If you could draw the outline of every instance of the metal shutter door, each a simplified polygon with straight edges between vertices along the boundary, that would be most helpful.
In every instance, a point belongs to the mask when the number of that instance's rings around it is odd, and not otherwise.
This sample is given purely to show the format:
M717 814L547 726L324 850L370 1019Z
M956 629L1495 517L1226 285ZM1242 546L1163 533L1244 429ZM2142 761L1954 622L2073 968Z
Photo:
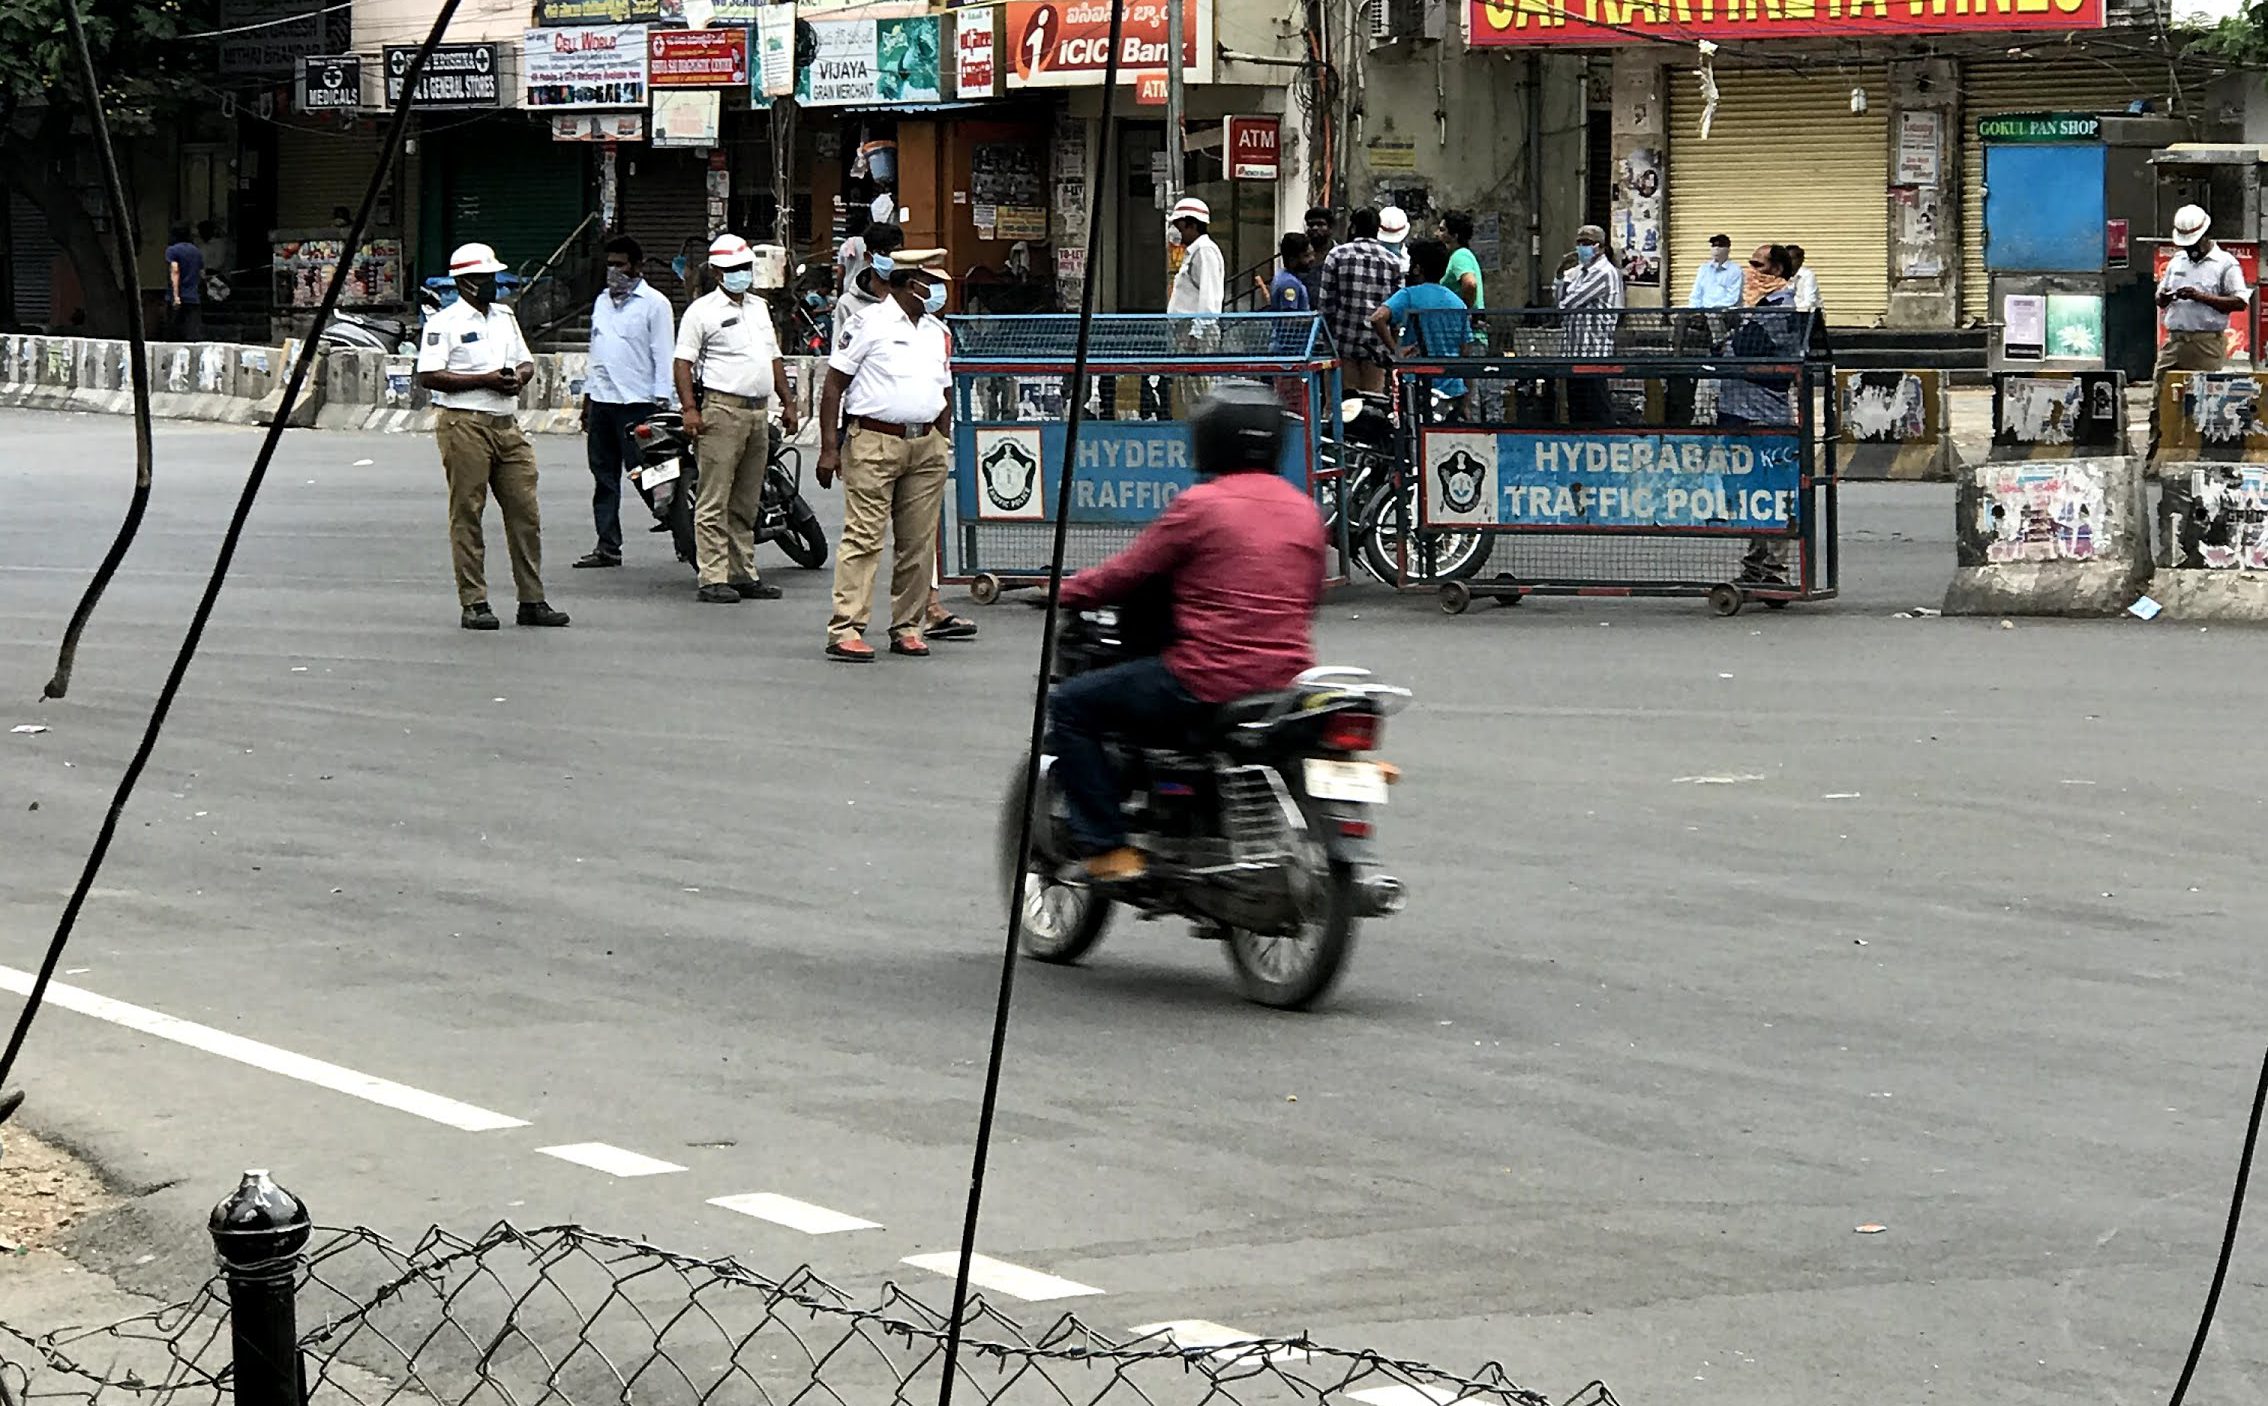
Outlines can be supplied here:
M690 149L625 148L617 154L621 170L618 218L621 232L637 238L647 258L666 265L683 249L690 274L705 258L707 223L707 159L701 151ZM690 287L664 273L649 270L649 281L671 299L677 312L682 315L690 300Z
M584 178L589 144L552 141L548 121L531 121L514 112L479 122L449 140L443 207L444 245L440 255L466 242L487 242L506 266L530 274L571 234L596 203L596 188Z
M380 141L377 134L301 128L285 125L276 131L276 228L294 230L330 227L334 209L342 206L351 211L359 207L379 157Z
M15 320L32 329L46 326L53 318L53 266L61 251L51 234L46 219L32 201L18 194L7 195L9 272Z
M1708 258L1707 238L1718 231L1730 235L1739 261L1760 242L1799 243L1817 277L1826 314L1832 324L1871 326L1887 307L1887 83L1880 65L1815 76L1770 69L1737 69L1717 67L1721 99L1707 141L1698 132L1703 103L1698 80L1690 69L1673 73L1670 110L1668 293L1673 304L1682 303L1696 267ZM1872 101L1863 115L1849 111L1852 87L1863 85Z
M1997 113L2046 110L2091 113L2123 112L2135 98L2149 98L2158 112L2169 111L2170 70L2164 61L2069 56L2042 60L2000 59L1971 62L1963 67L1961 139L1962 319L1988 318L1988 282L1985 270L1983 144L1975 137L1977 120ZM2192 77L2186 91L2197 92L2202 77ZM2136 230L2137 236L2155 232Z

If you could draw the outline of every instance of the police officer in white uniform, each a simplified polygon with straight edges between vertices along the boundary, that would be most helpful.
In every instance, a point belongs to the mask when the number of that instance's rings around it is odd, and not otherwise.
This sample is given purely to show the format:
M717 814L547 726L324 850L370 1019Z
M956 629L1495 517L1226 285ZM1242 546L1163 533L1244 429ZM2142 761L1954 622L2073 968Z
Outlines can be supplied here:
M718 273L719 287L691 304L680 326L675 355L675 377L686 429L697 440L699 473L695 526L699 600L714 603L778 599L782 592L759 578L754 563L754 532L769 453L769 417L776 403L787 435L796 434L798 416L766 302L752 294L754 254L746 240L728 233L719 236L709 249L709 265Z
M489 604L485 582L482 519L487 497L493 492L502 515L518 599L517 623L526 626L566 626L570 617L547 604L540 578L541 559L536 456L514 415L520 387L533 375L535 365L512 312L496 302L496 275L506 268L487 244L469 242L452 253L450 269L459 298L426 320L416 365L418 381L437 408L436 437L448 485L448 510L453 562L465 629L496 630L500 625Z

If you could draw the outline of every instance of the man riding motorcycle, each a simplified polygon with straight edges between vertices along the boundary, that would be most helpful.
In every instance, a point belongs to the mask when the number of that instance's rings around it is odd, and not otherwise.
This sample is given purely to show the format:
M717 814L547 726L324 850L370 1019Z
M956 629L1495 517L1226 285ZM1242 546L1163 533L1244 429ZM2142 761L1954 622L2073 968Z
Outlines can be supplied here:
M1141 851L1129 847L1105 739L1169 740L1216 706L1250 694L1286 688L1316 661L1311 629L1324 575L1326 536L1316 504L1278 473L1287 426L1280 401L1258 384L1232 383L1219 387L1190 416L1193 462L1200 481L1182 494L1124 552L1063 582L1059 599L1066 610L1122 603L1153 589L1170 598L1171 638L1162 653L1067 679L1052 690L1047 744L1067 807L1069 832L1090 878L1113 883L1139 878L1147 866Z

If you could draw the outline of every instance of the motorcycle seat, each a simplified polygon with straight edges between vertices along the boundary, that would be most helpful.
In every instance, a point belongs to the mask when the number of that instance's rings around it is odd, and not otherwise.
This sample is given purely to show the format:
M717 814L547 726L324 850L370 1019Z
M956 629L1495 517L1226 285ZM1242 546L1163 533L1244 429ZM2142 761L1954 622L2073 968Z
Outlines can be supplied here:
M1247 722L1255 722L1281 710L1298 696L1298 690L1276 690L1244 696L1219 705L1212 711L1207 730L1216 735L1228 735Z

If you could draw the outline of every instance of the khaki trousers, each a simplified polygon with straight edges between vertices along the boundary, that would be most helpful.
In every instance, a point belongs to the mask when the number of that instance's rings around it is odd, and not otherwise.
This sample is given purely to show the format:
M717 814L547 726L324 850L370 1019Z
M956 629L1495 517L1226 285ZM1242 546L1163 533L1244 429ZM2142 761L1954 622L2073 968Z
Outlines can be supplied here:
M942 502L950 468L949 442L934 430L912 440L852 425L843 453L844 523L836 558L830 640L838 641L863 635L868 623L875 579L886 528L895 541L890 593L891 631L919 630L923 624L935 566Z
M769 455L769 403L725 404L712 394L702 409L703 431L696 444L700 478L694 516L698 579L701 586L754 579L754 527L761 508L762 486Z
M448 487L448 513L453 565L461 607L488 600L484 571L485 548L482 521L487 499L492 491L502 516L518 601L526 603L543 601L536 455L512 415L439 408L435 435Z

